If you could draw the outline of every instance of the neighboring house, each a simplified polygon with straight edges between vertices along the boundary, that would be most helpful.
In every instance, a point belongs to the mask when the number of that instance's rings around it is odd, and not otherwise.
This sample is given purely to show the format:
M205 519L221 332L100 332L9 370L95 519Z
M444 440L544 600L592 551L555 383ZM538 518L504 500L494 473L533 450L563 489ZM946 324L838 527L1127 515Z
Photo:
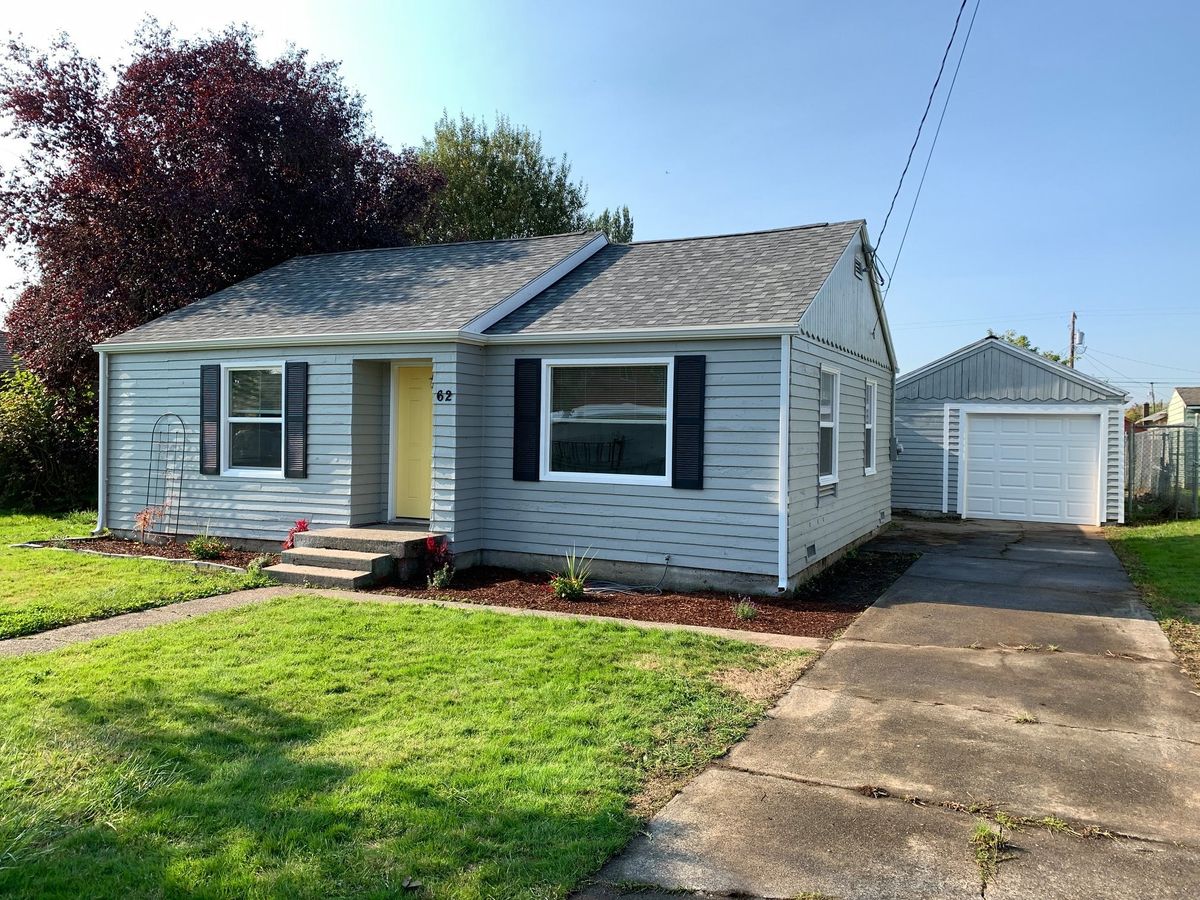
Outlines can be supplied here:
M897 509L925 514L953 514L968 518L1095 524L1123 520L1124 451L1123 428L1126 394L1113 386L990 336L899 378L896 385L896 436L903 450L893 469L893 505Z
M1126 432L1142 432L1149 428L1167 424L1167 416L1168 414L1166 410L1160 410L1145 416L1141 417L1134 421L1126 420Z
M128 533L146 500L150 432L161 414L181 416L187 435L178 528L276 546L295 519L308 518L314 529L402 521L450 537L460 567L482 562L545 571L573 547L596 556L595 572L648 583L672 585L768 590L796 584L803 572L873 533L890 518L893 352L861 220L724 236L610 245L601 233L326 254L297 258L101 344L101 526Z
M1200 425L1200 387L1175 387L1167 407L1166 425Z
M0 330L0 377L16 371L17 366L13 357L9 349L9 334Z

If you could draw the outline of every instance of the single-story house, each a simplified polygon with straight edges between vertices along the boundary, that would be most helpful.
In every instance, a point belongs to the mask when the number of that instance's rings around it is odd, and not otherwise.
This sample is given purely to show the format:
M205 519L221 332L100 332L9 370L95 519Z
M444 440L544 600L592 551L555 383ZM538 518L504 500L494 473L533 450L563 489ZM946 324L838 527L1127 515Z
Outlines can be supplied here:
M599 233L334 253L296 258L96 346L101 358L100 523L119 533L133 532L135 518L170 483L166 498L180 534L204 533L277 549L292 522L306 517L315 531L394 522L449 537L460 567L482 563L544 571L557 568L571 548L594 555L597 576L680 587L716 586L749 591L784 589L890 520L893 351L862 220L721 236L612 245ZM174 482L154 468L152 432L163 416L178 424L183 464Z
M893 469L893 504L896 509L921 514L949 514L967 518L1093 524L1123 521L1124 452L1123 415L1127 394L1111 385L990 335L897 379L895 433L903 451Z
M1200 387L1175 387L1167 407L1166 425L1200 425Z

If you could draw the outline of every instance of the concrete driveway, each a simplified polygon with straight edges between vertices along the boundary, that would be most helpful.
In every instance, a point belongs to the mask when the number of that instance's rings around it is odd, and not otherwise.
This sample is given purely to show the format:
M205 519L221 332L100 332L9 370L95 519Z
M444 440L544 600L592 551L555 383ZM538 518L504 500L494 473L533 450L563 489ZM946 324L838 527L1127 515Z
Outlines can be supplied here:
M1096 529L1002 523L901 521L869 549L923 552L923 556L820 660L739 746L688 785L601 874L601 882L756 897L1079 897L1184 898L1200 891L1200 694L1182 673L1160 629L1140 602L1114 555ZM985 819L1006 841L994 873L977 856L971 833Z

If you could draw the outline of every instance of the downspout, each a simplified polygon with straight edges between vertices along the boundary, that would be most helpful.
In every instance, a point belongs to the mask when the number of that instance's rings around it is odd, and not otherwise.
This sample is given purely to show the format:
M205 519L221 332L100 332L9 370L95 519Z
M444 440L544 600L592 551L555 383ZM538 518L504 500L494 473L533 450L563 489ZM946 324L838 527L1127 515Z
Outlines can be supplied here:
M108 353L100 349L99 356L98 461L98 485L97 524L93 534L100 534L106 529L108 450L108 370L109 366Z
M782 592L787 590L789 578L788 549L788 505L790 448L791 335L783 334L780 339L779 433L778 452L778 589Z

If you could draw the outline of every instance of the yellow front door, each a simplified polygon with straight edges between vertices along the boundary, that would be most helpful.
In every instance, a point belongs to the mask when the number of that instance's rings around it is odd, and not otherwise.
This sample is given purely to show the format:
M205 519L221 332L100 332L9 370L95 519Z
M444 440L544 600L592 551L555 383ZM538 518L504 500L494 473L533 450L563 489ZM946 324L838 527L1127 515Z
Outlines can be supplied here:
M395 430L394 491L394 517L426 519L430 516L431 496L432 440L432 369L428 366L406 366L395 366L393 373L395 388L395 407L393 411L393 426Z

